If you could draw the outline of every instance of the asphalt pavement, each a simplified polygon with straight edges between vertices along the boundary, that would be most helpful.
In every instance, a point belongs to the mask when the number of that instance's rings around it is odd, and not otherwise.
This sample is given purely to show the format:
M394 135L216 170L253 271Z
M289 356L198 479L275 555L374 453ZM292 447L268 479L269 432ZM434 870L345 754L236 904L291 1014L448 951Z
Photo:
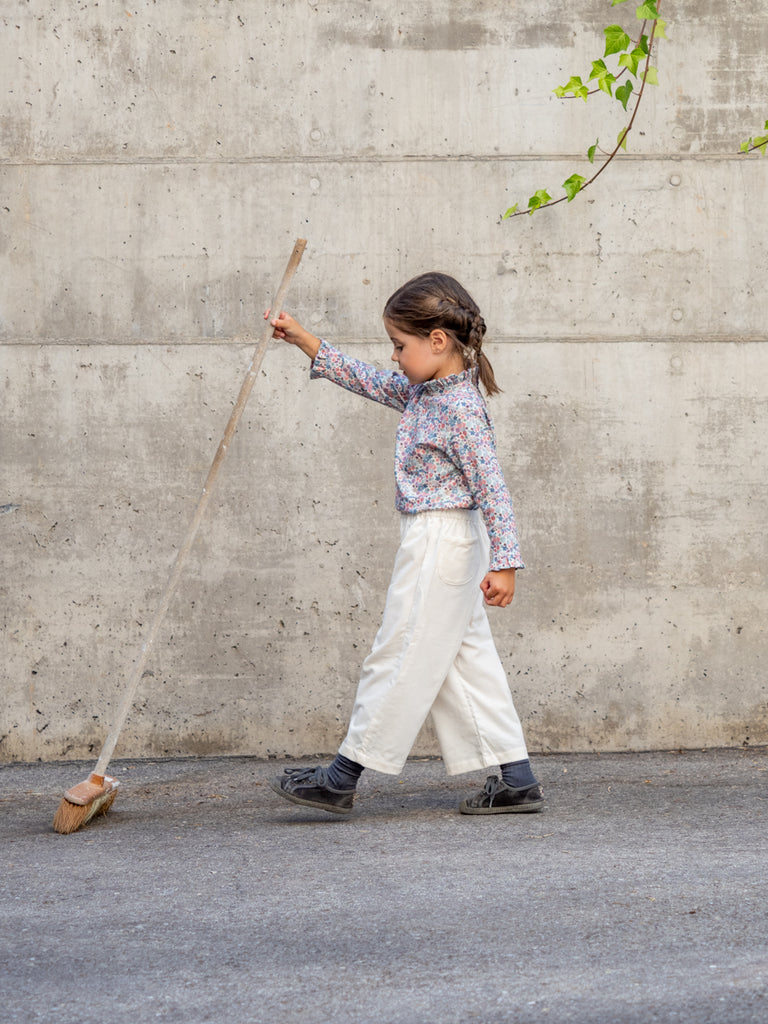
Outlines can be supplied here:
M462 817L457 804L484 783L484 774L447 778L440 760L411 760L399 778L365 772L353 814L348 820L288 804L270 790L268 781L284 764L237 758L114 761L111 768L121 787L110 813L68 837L53 833L51 822L63 791L88 776L91 763L4 765L0 770L0 1019L7 1024L143 1024L156 1021L189 1024L594 1024L765 1024L768 1020L768 749L540 756L533 759L548 802L542 814Z

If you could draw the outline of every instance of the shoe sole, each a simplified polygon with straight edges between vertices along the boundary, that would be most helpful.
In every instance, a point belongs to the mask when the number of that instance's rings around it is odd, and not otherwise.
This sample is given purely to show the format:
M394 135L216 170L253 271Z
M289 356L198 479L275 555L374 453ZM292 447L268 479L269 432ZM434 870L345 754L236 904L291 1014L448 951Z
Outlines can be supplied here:
M298 805L323 810L330 813L344 815L352 814L353 807L344 808L336 806L321 803L317 801L308 800L298 796L285 790L276 782L270 780L269 785L273 791L287 800Z
M528 803L508 806L472 807L463 802L458 809L463 814L482 815L512 813L536 813L542 811L544 806L544 800Z

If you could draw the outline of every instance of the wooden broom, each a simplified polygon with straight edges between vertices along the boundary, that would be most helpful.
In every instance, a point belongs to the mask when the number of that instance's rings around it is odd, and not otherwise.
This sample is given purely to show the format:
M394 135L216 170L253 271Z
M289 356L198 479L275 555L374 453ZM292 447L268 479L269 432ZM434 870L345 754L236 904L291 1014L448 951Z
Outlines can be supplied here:
M107 813L115 798L119 782L105 774L118 738L132 703L151 651L193 544L222 462L235 432L253 387L273 332L273 328L268 321L257 345L234 407L208 473L203 489L185 538L180 548L138 659L131 673L110 731L106 738L97 762L89 778L66 791L53 819L53 827L56 832L66 834L74 832L96 816ZM307 243L305 239L297 239L271 308L279 313L292 278L300 262Z

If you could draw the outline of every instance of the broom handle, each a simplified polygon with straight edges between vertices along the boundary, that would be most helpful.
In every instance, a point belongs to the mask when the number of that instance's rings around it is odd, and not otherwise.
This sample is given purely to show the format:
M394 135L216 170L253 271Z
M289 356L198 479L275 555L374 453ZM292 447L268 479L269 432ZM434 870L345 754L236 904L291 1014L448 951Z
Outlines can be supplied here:
M234 407L207 476L201 495L185 538L178 552L173 568L138 658L117 711L115 720L103 746L93 774L103 777L136 692L158 632L178 584L183 568L193 544L222 462L235 432L254 384L273 332L272 325L268 321L257 345ZM305 239L297 239L271 308L279 315L291 280L300 262L307 243Z

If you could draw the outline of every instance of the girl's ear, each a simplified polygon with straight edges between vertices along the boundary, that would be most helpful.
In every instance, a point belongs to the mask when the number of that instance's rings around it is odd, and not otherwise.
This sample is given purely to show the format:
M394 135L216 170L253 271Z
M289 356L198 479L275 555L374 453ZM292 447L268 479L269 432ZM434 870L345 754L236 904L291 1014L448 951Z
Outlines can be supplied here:
M438 328L431 331L429 337L432 352L437 355L442 354L450 347L450 340L443 329Z

